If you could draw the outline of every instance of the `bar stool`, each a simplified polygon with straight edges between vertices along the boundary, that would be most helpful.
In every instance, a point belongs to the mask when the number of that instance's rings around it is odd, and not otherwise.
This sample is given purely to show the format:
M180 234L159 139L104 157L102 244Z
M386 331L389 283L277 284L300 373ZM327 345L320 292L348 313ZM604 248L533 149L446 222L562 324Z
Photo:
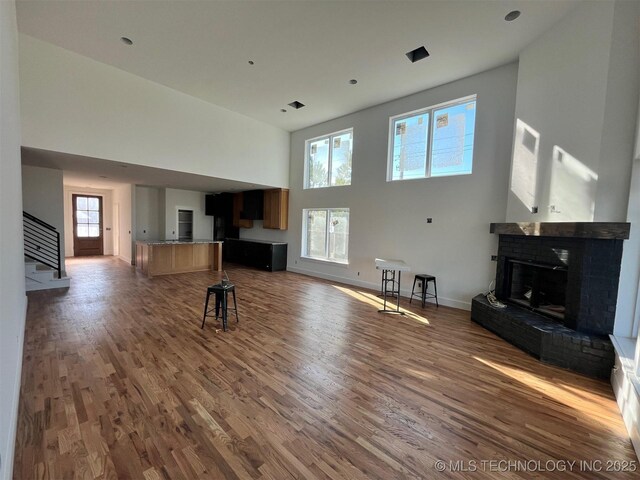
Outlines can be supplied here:
M413 297L417 296L421 297L422 303L422 308L424 308L426 298L435 298L436 306L439 307L437 294L437 290L436 277L431 275L425 274L415 274L410 301L410 304ZM428 293L427 291L429 282L433 282L434 288L434 294ZM417 293L414 293L415 291L417 281L420 281L422 286L421 291Z
M231 312L235 314L237 323L239 320L237 309L235 287L233 283L225 281L221 283L212 285L207 288L207 292L205 305L202 325L201 328L204 328L206 318L214 309L208 310L210 295L215 294L215 317L217 321L220 311L220 307L222 310L222 317L223 331L227 331L228 327L227 316L227 301L228 293L231 292L233 296L234 306L234 311Z

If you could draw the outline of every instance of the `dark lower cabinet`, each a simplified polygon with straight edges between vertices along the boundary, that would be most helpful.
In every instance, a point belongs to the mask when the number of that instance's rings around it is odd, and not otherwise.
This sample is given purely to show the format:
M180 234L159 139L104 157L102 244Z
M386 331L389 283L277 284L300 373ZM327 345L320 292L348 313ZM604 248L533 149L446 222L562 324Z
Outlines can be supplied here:
M234 263L269 271L277 271L286 270L287 258L287 244L285 243L254 240L225 238L223 249L224 261Z

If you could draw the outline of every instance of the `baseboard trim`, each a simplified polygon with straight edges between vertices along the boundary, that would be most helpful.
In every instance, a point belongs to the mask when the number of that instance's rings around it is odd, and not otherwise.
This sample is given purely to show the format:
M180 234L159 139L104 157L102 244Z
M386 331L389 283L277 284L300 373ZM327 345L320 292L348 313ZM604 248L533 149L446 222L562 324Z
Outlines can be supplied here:
M130 258L125 257L120 255L118 255L117 258L125 262L130 265L132 265L132 259Z
M616 362L611 374L610 382L624 423L637 457L640 461L640 422L638 414L640 413L640 379L637 378L634 372L633 365L634 353L633 349L626 348L625 343L619 340L616 336L610 335L611 340L614 346Z
M9 427L7 447L4 453L6 456L3 460L4 473L3 480L9 480L13 478L13 466L15 451L17 430L20 393L22 368L23 363L24 343L24 336L26 325L26 318L28 306L28 298L25 294L24 298L23 317L23 327L20 332L20 336L18 340L18 356L19 362L14 382L13 402L10 412L11 418Z
M297 267L288 266L287 271L313 277L320 278L326 280L373 290L379 291L380 287L380 283L373 283L324 273ZM471 302L467 300L467 302L440 296L438 298L438 304L467 311L471 311ZM411 289L401 288L401 296L409 299L411 294ZM435 302L431 299L427 302L435 304Z

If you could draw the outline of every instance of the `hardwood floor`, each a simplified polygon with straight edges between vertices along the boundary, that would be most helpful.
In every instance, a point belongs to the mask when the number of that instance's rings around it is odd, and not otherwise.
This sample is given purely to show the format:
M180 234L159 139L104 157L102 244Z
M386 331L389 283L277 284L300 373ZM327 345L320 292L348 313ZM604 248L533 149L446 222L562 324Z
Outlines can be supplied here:
M638 478L638 473L606 473L607 460L636 461L609 384L540 363L470 321L468 312L442 307L413 305L405 317L377 313L379 299L372 292L285 272L270 273L225 265L237 289L240 324L231 317L229 332L218 332L212 318L200 329L206 286L220 278L218 273L200 272L147 279L120 260L107 257L67 261L72 287L67 291L30 293L29 300L14 479L48 478L187 479L281 479L508 478ZM552 461L597 462L564 466L567 471L549 471L560 466ZM519 467L482 461L531 461ZM446 461L443 473L433 468L439 459Z

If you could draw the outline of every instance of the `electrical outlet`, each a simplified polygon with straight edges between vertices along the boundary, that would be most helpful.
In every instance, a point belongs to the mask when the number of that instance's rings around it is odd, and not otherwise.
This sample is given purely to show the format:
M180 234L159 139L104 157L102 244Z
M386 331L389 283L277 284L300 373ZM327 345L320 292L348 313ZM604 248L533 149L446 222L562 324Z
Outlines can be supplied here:
M433 219L430 217L427 218L427 223L429 223L429 224L433 222Z

